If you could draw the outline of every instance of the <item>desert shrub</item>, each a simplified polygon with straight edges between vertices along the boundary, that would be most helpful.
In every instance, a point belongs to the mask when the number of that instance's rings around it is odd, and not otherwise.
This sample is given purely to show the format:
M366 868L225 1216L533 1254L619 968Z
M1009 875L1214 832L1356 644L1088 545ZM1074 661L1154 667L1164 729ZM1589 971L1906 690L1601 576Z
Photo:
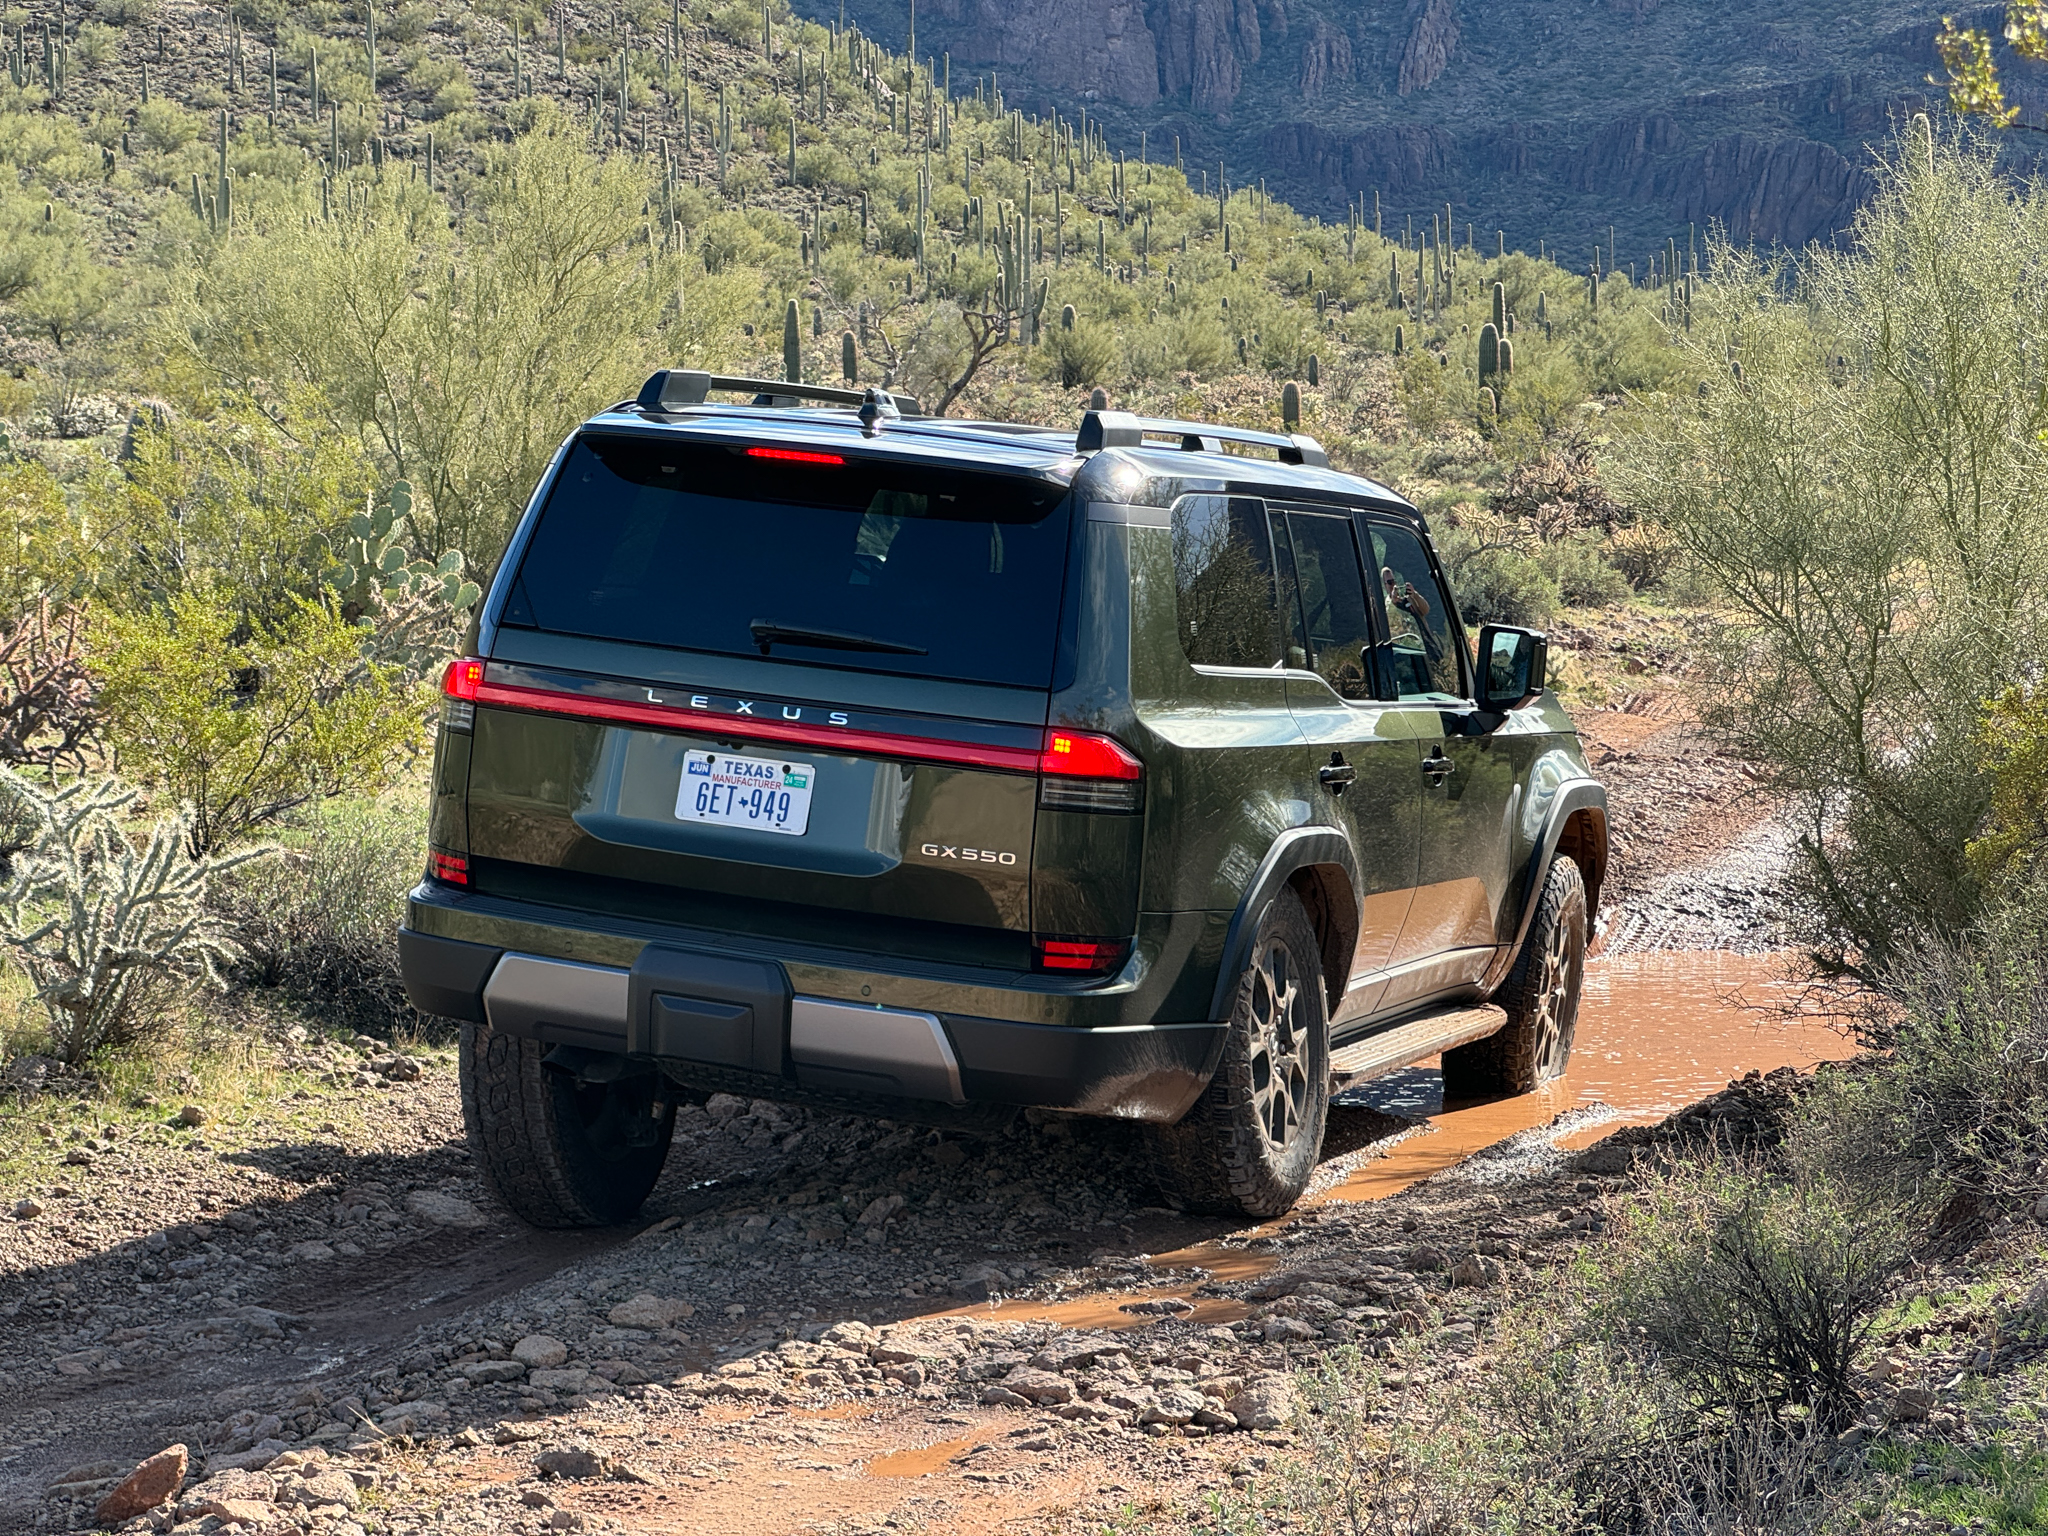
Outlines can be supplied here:
M1681 339L1703 384L1665 397L1618 446L1625 498L1674 535L1729 617L1720 635L1705 716L1726 742L1793 794L1803 827L1791 890L1821 963L1874 978L1922 932L1964 933L1979 912L1984 894L1966 853L1988 804L1991 782L1978 763L1979 701L2039 675L2047 648L2040 595L2048 585L2048 536L2038 512L2048 481L2038 436L2048 424L2048 353L2004 344L2032 327L2041 264L2048 259L2048 195L2000 178L1987 151L1947 147L1891 164L1844 249L1806 253L1796 274L1722 247Z
M1564 539L1549 548L1544 556L1562 600L1567 606L1589 608L1612 607L1626 600L1633 589L1627 577L1606 558L1605 542L1596 534L1587 533Z
M95 705L96 688L86 666L85 611L82 606L54 612L47 599L42 599L10 621L0 621L0 759L83 768L84 752L98 741L99 721Z
M1620 1225L1610 1269L1613 1315L1631 1337L1639 1338L1692 1394L1704 1415L1727 1424L1750 1414L1802 1409L1830 1433L1846 1427L1862 1404L1855 1365L1894 1277L1910 1261L1908 1209L1884 1191L1834 1180L1807 1167L1785 1174L1739 1160L1680 1169L1652 1188Z
M1060 325L1055 317L1047 317L1049 322L1044 334L1042 351L1048 376L1067 388L1092 386L1105 381L1118 359L1117 339L1107 328L1091 321L1079 320L1071 327Z
M296 599L279 618L249 617L222 587L179 592L163 606L128 615L107 614L92 632L108 738L127 769L192 806L188 829L195 854L216 850L313 798L380 789L423 744L424 692L395 678L394 669L362 659L361 632L330 605Z
M249 979L335 1011L357 1028L387 1026L408 1008L399 977L395 933L404 912L405 895L424 865L426 817L415 795L381 798L350 796L305 806L278 828L279 856L234 872L216 886L212 902L230 926L244 958L236 971Z
M1439 522L1436 531L1438 551L1462 618L1469 625L1499 623L1541 628L1554 616L1560 603L1557 583L1544 564L1530 553L1530 541L1493 519L1476 518L1458 522Z
M157 820L141 847L131 840L123 822L138 793L108 778L48 788L0 766L0 791L32 827L28 843L10 859L11 878L0 900L0 940L20 963L46 1016L48 1053L73 1066L101 1051L131 1046L160 1033L174 1020L177 1004L198 987L219 985L218 965L236 955L226 930L204 904L209 881L270 851L257 848L222 857L193 858L188 850L194 828L189 807Z
M1859 1180L1935 1206L1961 1196L2028 1200L2039 1193L2048 1164L2048 924L2041 916L2043 891L2035 885L1994 909L1971 935L1956 941L1929 940L1893 964L1884 992L1860 1015L1861 1042L1886 1054L1864 1070L1829 1074L1806 1099L1795 1138L1795 1153L1825 1176Z

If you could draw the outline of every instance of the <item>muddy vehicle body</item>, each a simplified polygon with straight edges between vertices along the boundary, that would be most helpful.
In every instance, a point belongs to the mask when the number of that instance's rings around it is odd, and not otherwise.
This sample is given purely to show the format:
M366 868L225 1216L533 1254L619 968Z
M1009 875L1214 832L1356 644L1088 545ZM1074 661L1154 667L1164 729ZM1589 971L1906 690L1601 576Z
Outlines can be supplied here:
M1605 799L1544 676L1542 636L1490 625L1470 648L1419 513L1385 488L1332 470L1313 440L1090 411L1076 432L916 417L912 402L669 371L571 436L536 490L447 681L431 808L430 863L400 935L405 982L416 1007L464 1022L464 1105L479 1164L515 1211L542 1226L618 1222L637 1208L663 1167L676 1103L721 1091L945 1127L990 1127L1028 1106L1156 1126L1163 1178L1192 1205L1266 1215L1291 1205L1315 1167L1332 1087L1443 1052L1447 1085L1459 1093L1523 1092L1564 1070L1606 847ZM753 403L710 404L727 387Z

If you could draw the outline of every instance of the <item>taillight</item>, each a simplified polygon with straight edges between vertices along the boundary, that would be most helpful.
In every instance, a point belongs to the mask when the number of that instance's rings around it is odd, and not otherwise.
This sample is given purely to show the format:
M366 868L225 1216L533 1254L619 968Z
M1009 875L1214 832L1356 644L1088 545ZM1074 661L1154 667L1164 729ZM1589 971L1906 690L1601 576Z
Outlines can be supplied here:
M759 459L822 466L842 466L847 462L842 456L831 453L758 445L745 449L746 456Z
M429 849L428 873L431 878L442 883L466 887L471 883L467 857L438 849Z
M1034 967L1039 971L1059 973L1105 975L1120 970L1129 953L1131 940L1056 936L1033 936Z
M478 696L483 680L485 664L481 659L461 658L450 662L444 674L442 691L445 697L473 702Z
M1057 729L1047 730L1039 759L1040 803L1044 808L1106 812L1135 812L1141 804L1143 765L1127 748L1109 736Z

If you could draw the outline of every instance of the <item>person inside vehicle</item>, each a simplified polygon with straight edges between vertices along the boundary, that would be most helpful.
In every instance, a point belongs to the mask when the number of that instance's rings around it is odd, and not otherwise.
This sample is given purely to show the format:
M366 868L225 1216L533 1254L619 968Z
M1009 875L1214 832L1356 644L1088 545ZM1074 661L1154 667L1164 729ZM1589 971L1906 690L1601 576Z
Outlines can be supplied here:
M1430 613L1430 606L1420 591L1396 573L1391 566L1384 566L1381 575L1387 599L1387 618L1390 634L1395 639L1413 639L1429 650L1430 636L1425 623Z

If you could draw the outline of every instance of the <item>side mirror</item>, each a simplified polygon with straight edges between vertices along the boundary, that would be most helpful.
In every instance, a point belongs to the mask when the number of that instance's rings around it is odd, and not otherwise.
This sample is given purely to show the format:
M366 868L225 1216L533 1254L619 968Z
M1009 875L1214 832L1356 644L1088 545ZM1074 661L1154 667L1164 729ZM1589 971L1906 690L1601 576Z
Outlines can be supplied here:
M1488 625L1481 628L1478 644L1477 704L1483 713L1502 714L1524 707L1543 694L1547 668L1547 639L1540 633L1512 626Z

